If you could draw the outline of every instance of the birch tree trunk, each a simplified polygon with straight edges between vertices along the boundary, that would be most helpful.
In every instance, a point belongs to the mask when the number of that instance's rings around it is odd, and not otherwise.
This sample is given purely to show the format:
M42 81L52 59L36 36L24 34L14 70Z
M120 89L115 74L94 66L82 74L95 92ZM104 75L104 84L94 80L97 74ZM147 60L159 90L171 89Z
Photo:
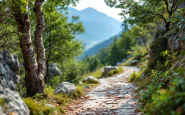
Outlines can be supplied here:
M27 96L32 96L36 94L37 93L44 94L44 77L46 68L45 61L45 51L42 38L45 27L44 21L44 17L42 11L42 5L44 1L45 0L36 0L35 3L35 9L34 7L36 22L36 26L34 34L35 40L34 38L34 42L36 49L37 58L36 59L32 43L31 34L31 29L30 18L28 12L27 12L22 13L20 9L21 8L16 9L14 15L16 21L18 26L18 31L20 34L19 38L20 40L20 46L23 56L24 60L25 74L25 81L27 89ZM26 7L27 11L28 11L28 4Z

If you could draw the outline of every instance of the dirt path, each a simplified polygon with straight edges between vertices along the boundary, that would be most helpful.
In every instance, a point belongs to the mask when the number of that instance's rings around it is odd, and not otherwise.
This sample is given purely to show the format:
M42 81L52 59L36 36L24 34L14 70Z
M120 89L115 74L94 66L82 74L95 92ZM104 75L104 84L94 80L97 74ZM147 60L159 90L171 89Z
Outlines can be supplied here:
M124 69L124 73L108 78L104 78L100 79L100 85L94 89L84 98L79 100L75 100L75 102L71 105L69 106L67 112L66 110L66 115L135 115L139 114L137 111L137 100L133 98L135 94L134 91L136 87L131 83L129 83L128 84L127 79L133 71L139 71L139 69L135 67L123 67Z

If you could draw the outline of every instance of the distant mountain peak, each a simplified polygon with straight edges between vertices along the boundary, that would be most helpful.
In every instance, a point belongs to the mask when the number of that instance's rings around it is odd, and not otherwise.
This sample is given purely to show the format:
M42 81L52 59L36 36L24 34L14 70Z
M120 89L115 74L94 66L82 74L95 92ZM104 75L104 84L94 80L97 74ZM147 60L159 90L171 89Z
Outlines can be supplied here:
M95 8L90 7L86 8L80 11L93 11L100 12L95 9Z
M78 16L80 17L80 21L82 22L84 26L86 31L85 32L82 36L82 34L77 36L77 39L84 42L86 45L85 49L86 48L87 49L94 46L94 45L103 41L111 37L112 36L116 35L117 33L121 31L121 22L111 17L110 17L103 13L91 7L86 8L82 10L78 10L74 8L70 8L70 7L68 8L69 14L69 19L73 16Z

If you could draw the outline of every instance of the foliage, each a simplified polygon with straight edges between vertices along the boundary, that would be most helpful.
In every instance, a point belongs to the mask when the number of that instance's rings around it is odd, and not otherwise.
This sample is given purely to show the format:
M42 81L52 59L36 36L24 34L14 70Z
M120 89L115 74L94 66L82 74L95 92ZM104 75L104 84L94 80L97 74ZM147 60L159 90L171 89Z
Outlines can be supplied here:
M184 77L182 77L184 74L184 70L182 69L178 69L178 70L169 72L169 71L164 72L160 71L155 71L153 70L151 74L152 80L152 81L148 86L147 84L146 89L142 90L139 94L140 94L140 101L143 105L142 106L142 111L147 114L157 114L161 115L166 114L178 114L175 112L179 112L180 111L175 111L181 106L177 106L182 102L178 103L179 100L181 100L181 97L176 98L176 93L177 95L180 94L180 96L182 91L183 93L183 89L179 90L178 88L183 88ZM174 73L172 74L171 74L172 72ZM177 100L177 104L176 102ZM180 112L182 112L181 110ZM180 93L177 93L178 92Z
M146 48L142 46L137 45L133 47L130 48L132 49L127 52L128 55L132 55L134 58L134 59L138 60L142 60L140 59L145 56L147 53Z
M95 56L90 56L92 57L87 57L82 60L82 62L87 64L88 67L86 67L90 70L88 71L92 71L91 72L96 70L97 69L101 67L100 60Z
M63 64L65 65L58 65L62 68L61 70L63 71L62 78L63 76L65 80L70 82L77 83L78 83L82 76L84 74L88 71L87 68L87 64L77 60L68 60Z

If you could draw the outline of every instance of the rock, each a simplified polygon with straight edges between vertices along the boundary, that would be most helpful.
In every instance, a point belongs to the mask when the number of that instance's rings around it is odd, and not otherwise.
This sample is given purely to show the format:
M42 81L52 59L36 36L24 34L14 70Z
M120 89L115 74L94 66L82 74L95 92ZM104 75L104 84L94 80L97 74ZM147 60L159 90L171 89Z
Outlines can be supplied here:
M129 62L129 65L135 65L139 63L139 61L137 60L133 60Z
M13 91L12 91L9 89L2 89L4 90L0 90L0 100L4 100L5 101L3 107L0 103L0 106L1 108L6 107L6 110L4 110L5 113L9 115L12 113L14 113L14 115L29 115L30 113L29 109L28 108L24 102L21 98L19 94L17 92Z
M117 66L121 65L123 62L117 62L116 65Z
M7 51L2 52L4 53L4 59L5 61L9 66L12 70L18 74L20 69L20 66L19 61L17 55L13 54L14 55L9 55L11 54Z
M54 108L55 108L57 107L51 104L46 104L46 106Z
M10 55L10 53L6 51L4 52L0 52L0 89L9 88L13 90L17 89L16 88L16 84L15 86L16 83L20 83L20 76L16 74L19 74L19 70L20 68L18 59L16 55Z
M108 73L113 70L118 70L118 67L112 66L105 66L104 69L103 73L102 74L102 75L106 75Z
M82 80L81 82L80 80L78 84L83 84Z
M85 88L91 88L90 85L86 85Z
M70 95L71 94L76 90L76 86L74 84L67 82L63 82L61 83L60 83L58 87L55 91L54 93L57 94L61 93Z
M0 115L6 115L4 112L3 108L0 106Z
M122 61L123 63L127 61L127 59L122 59Z
M56 63L51 63L53 64L49 64L48 67L48 75L47 73L48 79L52 79L53 77L61 75L62 73L59 69Z
M84 78L82 82L90 83L95 82L99 82L98 79L93 76L88 76Z

